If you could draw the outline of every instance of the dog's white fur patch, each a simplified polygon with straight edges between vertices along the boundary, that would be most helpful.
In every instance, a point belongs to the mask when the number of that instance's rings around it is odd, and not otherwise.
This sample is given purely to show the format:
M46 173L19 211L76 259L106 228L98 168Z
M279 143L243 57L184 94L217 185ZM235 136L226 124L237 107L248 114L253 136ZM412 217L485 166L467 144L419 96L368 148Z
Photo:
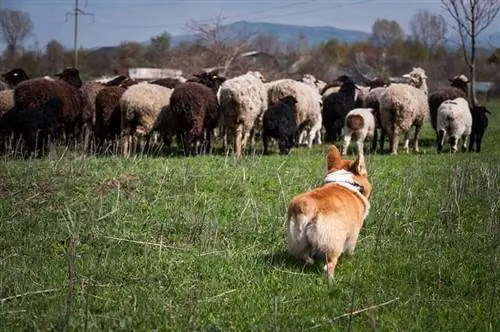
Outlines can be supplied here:
M342 186L348 189L354 193L364 202L365 208L363 219L364 219L369 215L370 204L366 197L359 191L359 185L355 182L353 173L343 169L327 174L324 180L324 184L334 184Z

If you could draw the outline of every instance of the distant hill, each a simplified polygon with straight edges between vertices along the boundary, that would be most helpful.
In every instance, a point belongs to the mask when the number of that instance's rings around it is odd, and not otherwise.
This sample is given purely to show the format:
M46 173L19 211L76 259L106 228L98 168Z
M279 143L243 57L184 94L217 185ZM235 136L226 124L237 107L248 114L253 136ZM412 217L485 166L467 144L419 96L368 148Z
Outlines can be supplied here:
M365 41L369 38L370 33L354 30L349 30L326 26L313 27L305 26L259 22L239 21L226 25L222 36L226 39L236 38L242 35L263 35L274 36L284 44L291 42L296 41L300 35L304 37L310 46L314 46L330 39L336 39L341 42L352 43L360 41ZM172 46L175 47L180 43L196 41L197 36L192 34L173 36L172 41Z

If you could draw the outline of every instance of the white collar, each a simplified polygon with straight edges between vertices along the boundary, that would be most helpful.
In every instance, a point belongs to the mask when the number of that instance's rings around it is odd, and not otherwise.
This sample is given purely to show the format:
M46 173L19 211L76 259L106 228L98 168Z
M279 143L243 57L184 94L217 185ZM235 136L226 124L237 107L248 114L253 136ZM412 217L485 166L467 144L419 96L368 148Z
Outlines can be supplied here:
M363 202L365 206L365 211L363 219L365 219L368 214L370 208L370 204L366 197L362 194L363 186L357 183L354 179L353 173L343 169L327 174L324 180L324 184L334 184L342 186L346 188L356 194Z

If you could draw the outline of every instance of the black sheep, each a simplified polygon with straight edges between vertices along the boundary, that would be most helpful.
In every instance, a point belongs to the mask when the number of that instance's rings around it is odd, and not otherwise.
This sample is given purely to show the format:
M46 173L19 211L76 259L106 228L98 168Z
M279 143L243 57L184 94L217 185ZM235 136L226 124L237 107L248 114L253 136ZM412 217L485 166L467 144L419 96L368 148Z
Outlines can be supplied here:
M322 113L322 120L326 135L325 140L330 143L333 143L340 137L342 128L344 124L346 114L351 110L355 108L355 91L357 88L354 82L351 78L345 75L342 75L336 79L342 85L337 93L333 93L329 95L324 99Z
M215 72L195 74L195 78L188 80L188 82L179 84L174 90L170 99L170 106L172 117L172 127L175 128L178 144L183 147L185 155L197 154L196 143L200 142L204 143L203 150L208 152L211 148L211 142L214 130L218 124L219 112L219 107L216 93L220 85L226 79L220 76Z
M25 81L29 79L29 77L23 69L19 68L15 68L1 75L1 76L11 89L13 88L21 82Z
M470 138L469 152L480 152L482 139L486 130L488 126L488 119L486 114L492 114L486 107L482 106L476 106L471 109L472 115L472 126Z
M297 130L295 105L297 101L295 97L291 95L285 97L280 99L279 102L274 104L265 111L263 117L263 131L262 136L264 148L264 154L269 154L268 145L270 137L277 140L281 155L282 154L288 154L290 150L294 145L294 140Z

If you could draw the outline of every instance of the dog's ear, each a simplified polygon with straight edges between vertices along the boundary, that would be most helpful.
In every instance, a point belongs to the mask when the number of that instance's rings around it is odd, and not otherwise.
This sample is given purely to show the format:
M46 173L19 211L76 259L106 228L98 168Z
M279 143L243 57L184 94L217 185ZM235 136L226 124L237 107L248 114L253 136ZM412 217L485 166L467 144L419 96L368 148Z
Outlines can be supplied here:
M352 163L351 167L351 171L354 173L362 176L366 176L367 174L365 162L364 154L359 154L358 157L355 162Z
M329 173L333 168L339 168L342 158L340 153L336 146L333 143L329 148L327 156L327 169Z

